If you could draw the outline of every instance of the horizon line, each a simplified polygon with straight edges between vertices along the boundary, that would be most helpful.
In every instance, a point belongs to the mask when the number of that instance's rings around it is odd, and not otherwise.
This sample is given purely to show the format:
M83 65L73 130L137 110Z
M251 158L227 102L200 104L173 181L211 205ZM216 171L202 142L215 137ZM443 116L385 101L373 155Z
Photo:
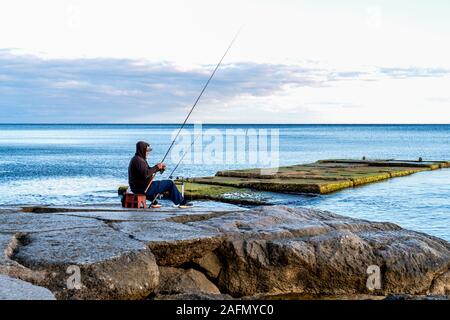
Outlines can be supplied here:
M213 123L209 122L207 123L188 123L185 125L194 125L198 124L205 125L294 125L292 126L301 125L336 125L334 126L343 125L373 125L371 126L380 125L380 126L393 125L450 125L450 123ZM68 122L67 123L63 122L59 123L36 122L22 123L19 122L15 123L0 123L0 125L180 125L180 123L161 123L157 122L151 123L104 123L101 122L97 123L90 123L76 122L72 123Z

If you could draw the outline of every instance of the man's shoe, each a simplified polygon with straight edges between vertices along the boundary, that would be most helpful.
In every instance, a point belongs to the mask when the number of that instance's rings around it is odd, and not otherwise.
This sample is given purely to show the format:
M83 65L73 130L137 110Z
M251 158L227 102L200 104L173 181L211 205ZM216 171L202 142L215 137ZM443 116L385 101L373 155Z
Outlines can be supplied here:
M151 207L154 208L160 208L163 206L157 202L159 201L157 201L156 200L152 202Z
M193 204L184 200L179 204L179 206L177 207L184 209L193 207Z

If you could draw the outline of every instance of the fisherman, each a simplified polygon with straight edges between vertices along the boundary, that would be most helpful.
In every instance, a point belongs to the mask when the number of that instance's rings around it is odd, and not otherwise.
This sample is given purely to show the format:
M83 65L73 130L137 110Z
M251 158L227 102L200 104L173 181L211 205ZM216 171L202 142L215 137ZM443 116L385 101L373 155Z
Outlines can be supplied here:
M130 161L128 169L129 184L131 191L135 194L146 194L146 198L151 201L155 200L158 195L167 192L173 203L181 208L193 206L192 204L186 201L178 190L175 184L172 180L166 180L152 181L149 188L146 193L145 191L153 176L158 172L164 172L166 165L163 163L158 163L152 167L149 166L147 160L152 150L151 145L144 141L139 141L136 145L136 151L135 155ZM152 205L157 204L153 202Z

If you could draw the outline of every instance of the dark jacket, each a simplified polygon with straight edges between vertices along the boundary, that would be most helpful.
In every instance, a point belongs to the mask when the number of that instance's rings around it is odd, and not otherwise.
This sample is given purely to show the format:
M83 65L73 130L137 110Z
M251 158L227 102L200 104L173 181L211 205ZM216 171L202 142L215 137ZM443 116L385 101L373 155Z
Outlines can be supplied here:
M149 144L143 141L139 141L136 145L136 151L135 155L131 160L129 164L128 171L128 176L129 184L130 188L133 193L144 193L145 190L153 174L158 172L157 166L151 167L148 164L146 160L146 150Z

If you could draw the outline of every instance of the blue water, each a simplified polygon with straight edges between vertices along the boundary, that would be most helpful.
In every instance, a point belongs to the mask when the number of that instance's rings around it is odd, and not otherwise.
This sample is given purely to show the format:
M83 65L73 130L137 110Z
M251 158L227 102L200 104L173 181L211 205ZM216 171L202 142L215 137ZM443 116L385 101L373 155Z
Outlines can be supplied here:
M116 187L127 183L127 165L134 152L136 140L144 139L153 145L152 161L157 162L162 158L178 125L0 125L0 205L41 204L67 205L100 203L117 203ZM328 158L379 158L414 159L421 157L426 160L441 159L450 159L450 125L203 125L204 130L214 129L224 133L226 129L241 129L246 132L262 129L279 129L279 165L306 163ZM450 169L427 172L347 190L326 196L282 195L267 194L273 202L295 206L305 206L329 210L336 213L378 221L390 221L407 228L425 232L450 240ZM199 163L180 166L176 174L189 177L211 175L222 169L255 167L263 165L235 162L223 163ZM168 158L169 169L175 164ZM159 178L167 178L167 174Z

